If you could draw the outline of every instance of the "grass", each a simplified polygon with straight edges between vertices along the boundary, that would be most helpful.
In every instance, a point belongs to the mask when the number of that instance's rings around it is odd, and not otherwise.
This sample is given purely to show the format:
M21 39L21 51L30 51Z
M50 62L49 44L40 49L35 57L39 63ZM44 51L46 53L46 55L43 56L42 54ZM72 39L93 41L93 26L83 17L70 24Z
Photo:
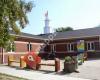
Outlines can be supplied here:
M21 78L13 76L0 73L0 80L29 80L27 79Z

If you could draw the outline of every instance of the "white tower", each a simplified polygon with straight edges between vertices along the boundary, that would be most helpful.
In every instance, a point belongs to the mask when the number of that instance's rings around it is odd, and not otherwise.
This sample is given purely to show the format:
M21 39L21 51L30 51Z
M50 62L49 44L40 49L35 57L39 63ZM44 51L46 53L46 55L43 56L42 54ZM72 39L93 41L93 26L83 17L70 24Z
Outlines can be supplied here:
M50 33L49 21L50 21L48 18L48 10L45 14L45 25L44 30L44 34L46 34Z

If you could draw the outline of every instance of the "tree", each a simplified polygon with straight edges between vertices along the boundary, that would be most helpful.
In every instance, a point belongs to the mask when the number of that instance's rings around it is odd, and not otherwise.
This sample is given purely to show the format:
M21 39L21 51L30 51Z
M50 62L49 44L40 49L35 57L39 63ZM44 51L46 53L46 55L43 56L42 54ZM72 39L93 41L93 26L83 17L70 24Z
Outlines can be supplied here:
M9 41L11 44L13 40L13 36L10 35L9 30L11 30L17 34L21 33L20 32L20 29L24 28L27 23L28 25L28 22L27 13L31 11L33 6L32 3L33 2L26 2L23 0L0 0L0 47L2 47L2 63L4 62L3 60L4 56L3 52L3 48L7 48L8 45L9 47Z
M65 27L61 27L54 30L57 32L62 32L69 31L73 31L73 28L69 27L67 27L63 28Z
M26 2L23 0L0 0L0 47L3 47L4 48L7 44L9 41L11 37L9 31L10 30L14 31L17 35L18 34L20 33L20 29L24 28L27 23L28 25L28 22L27 13L31 11L33 6L32 3L33 2Z

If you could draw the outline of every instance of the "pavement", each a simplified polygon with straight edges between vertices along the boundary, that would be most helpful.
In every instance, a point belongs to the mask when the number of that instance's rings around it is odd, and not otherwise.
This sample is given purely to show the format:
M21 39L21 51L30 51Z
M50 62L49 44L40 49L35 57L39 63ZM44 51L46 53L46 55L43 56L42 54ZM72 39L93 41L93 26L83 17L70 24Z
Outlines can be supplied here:
M79 73L78 74L76 73L72 73L69 75L67 76L73 77L84 78L94 80L100 80L100 59L90 59L92 60L85 61L82 66L81 64L78 68Z
M90 79L76 78L78 77L74 78L76 77L72 77L65 75L61 74L63 75L58 75L58 73L51 71L52 72L48 71L43 71L39 70L41 71L31 70L27 70L19 69L18 67L14 68L16 67L11 67L3 65L0 65L0 73L2 73L14 76L28 79L29 80L90 80ZM51 74L50 75L50 73L51 73Z

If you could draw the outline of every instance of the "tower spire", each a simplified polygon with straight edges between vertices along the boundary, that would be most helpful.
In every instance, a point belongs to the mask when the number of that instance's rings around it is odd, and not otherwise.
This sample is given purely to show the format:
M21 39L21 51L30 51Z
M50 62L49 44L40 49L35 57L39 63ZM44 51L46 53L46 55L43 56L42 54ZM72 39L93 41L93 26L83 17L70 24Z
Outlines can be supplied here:
M45 25L44 30L44 34L46 34L50 33L49 21L50 21L48 17L48 10L45 14Z
M45 17L48 17L48 10L45 14Z

